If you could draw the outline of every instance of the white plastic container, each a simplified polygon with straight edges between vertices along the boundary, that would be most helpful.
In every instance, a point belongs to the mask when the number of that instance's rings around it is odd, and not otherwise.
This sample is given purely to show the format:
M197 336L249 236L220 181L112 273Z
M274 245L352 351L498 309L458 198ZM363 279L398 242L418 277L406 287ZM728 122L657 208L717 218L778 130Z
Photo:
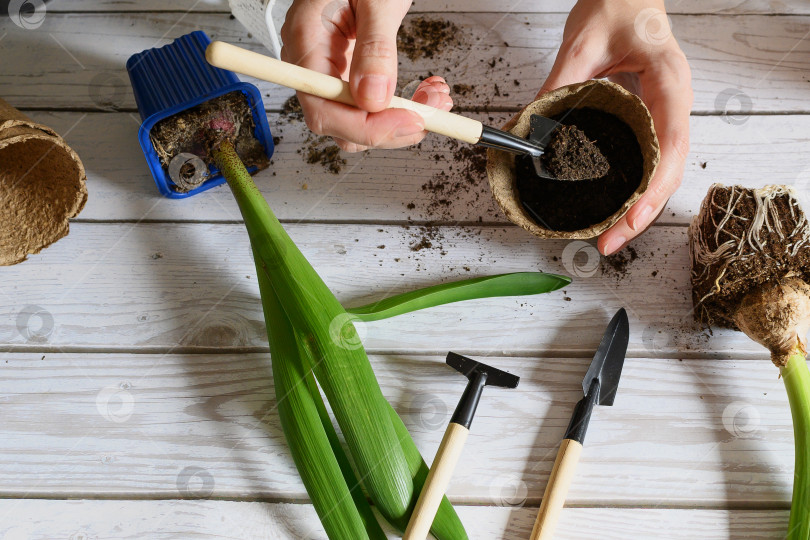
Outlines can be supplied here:
M292 0L228 0L231 11L235 18L260 42L271 52L274 57L279 58L282 45L280 35L280 31L285 19L287 11L292 3Z

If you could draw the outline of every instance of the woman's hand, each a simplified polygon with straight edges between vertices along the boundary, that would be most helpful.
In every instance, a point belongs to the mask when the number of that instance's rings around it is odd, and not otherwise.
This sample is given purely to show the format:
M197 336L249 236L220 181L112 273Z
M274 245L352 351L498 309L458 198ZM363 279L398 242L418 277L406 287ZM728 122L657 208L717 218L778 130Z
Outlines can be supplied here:
M606 255L617 252L650 225L663 210L669 198L680 185L689 148L689 117L693 99L690 68L671 31L662 0L581 0L572 8L566 23L562 43L552 70L539 94L570 84L606 76L637 93L650 110L661 148L661 159L646 193L615 225L601 235L598 242L599 250Z
M298 93L307 126L315 133L332 136L340 147L348 151L360 151L369 147L392 148L417 144L425 135L424 120L415 112L399 109L386 109L397 86L397 31L410 6L410 0L295 0L288 12L280 34L284 43L280 57L286 61L349 81L352 95L359 109L302 93ZM442 77L430 77L420 84L413 96L413 100L444 110L452 108L450 89Z

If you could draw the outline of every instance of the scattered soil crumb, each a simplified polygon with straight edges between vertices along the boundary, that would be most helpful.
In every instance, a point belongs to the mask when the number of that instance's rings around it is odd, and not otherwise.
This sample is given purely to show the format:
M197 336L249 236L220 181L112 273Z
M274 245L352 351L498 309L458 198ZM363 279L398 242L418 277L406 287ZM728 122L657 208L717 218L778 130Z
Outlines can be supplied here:
M700 165L702 169L706 169L707 166L707 162L701 162Z
M428 198L428 202L421 211L422 218L431 221L438 221L452 219L456 217L455 213L452 207L462 194L471 194L472 200L464 201L473 204L477 203L486 189L486 149L460 143L454 140L449 140L451 155L449 159L443 154L436 153L431 157L438 162L450 162L443 169L433 175L421 188ZM407 209L414 209L416 204L412 202L407 205Z
M159 252L157 252L152 255L152 259L157 260L157 259L161 259L163 258L163 254Z
M326 170L333 174L339 174L346 163L345 159L341 157L340 149L329 136L317 136L308 141L303 154L307 163L312 164L320 163Z
M437 249L443 252L441 228L433 225L424 225L426 226L412 227L407 229L412 238L409 245L411 252L418 252L427 249Z
M471 85L467 84L453 84L452 89L453 93L461 95L466 95L473 91L474 91L475 87Z
M638 259L638 253L632 246L613 255L601 258L601 274L615 277L618 281L627 275L629 265L634 261Z
M293 95L285 101L282 107L282 110L280 115L282 119L286 120L301 121L304 117L302 108L297 96Z
M456 24L446 20L429 18L421 16L409 20L400 27L397 37L398 50L404 54L412 61L422 58L433 58L435 54L440 53L443 49L456 47L464 42L464 35Z

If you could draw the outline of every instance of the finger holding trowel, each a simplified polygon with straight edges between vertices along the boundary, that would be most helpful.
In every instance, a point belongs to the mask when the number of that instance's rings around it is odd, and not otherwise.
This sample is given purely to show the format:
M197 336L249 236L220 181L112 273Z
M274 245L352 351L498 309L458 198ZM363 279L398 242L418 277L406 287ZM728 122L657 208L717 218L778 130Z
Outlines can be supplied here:
M594 404L613 406L626 352L629 336L629 325L626 311L622 308L612 318L582 383L584 396L576 405L558 453L544 493L538 516L531 535L531 540L547 540L551 539L577 466Z

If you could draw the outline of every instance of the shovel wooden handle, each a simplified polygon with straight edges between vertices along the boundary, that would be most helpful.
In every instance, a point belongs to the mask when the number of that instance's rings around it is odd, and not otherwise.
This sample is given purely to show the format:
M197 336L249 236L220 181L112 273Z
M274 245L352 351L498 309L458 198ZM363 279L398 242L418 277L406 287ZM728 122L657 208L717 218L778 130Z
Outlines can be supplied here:
M549 479L543 497L538 515L531 534L530 540L551 540L560 514L564 506L565 500L577 466L582 450L582 444L572 439L564 439L561 444Z
M446 430L415 507L402 540L425 540L446 490L469 433L467 428L459 424L451 422Z
M206 49L206 59L211 65L271 82L322 98L356 107L349 85L346 81L238 47L224 42L214 41ZM393 95L388 108L408 109L417 113L424 119L426 130L473 144L479 143L484 128L481 122Z

